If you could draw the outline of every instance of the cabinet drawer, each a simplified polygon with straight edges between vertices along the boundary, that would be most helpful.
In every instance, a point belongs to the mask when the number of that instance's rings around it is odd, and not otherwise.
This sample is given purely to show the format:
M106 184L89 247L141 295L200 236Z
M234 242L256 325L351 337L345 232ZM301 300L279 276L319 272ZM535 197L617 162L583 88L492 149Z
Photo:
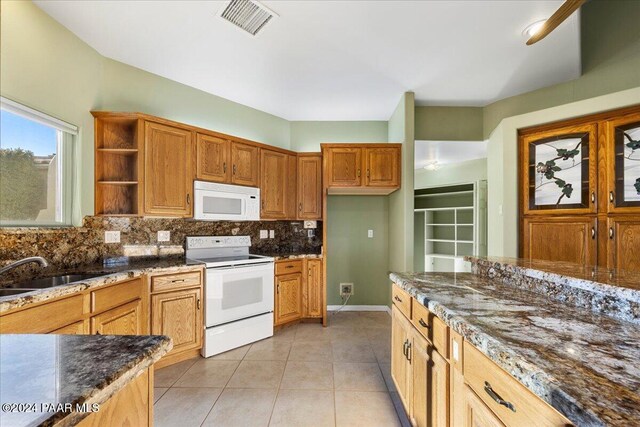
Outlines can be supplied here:
M200 286L202 282L201 277L201 272L199 271L190 272L158 276L151 276L151 291L152 293L177 289Z
M280 261L275 263L275 275L298 273L302 272L302 260L293 260L291 261Z
M135 279L97 290L91 292L91 312L94 313L101 312L116 307L133 300L142 298L143 292L143 278L137 278Z
M411 319L411 296L405 291L396 285L394 284L392 287L392 299L393 303L407 318Z
M0 317L0 333L47 333L53 331L81 320L83 315L83 297L80 293L71 297L62 299L35 307L5 315Z
M412 315L411 320L416 329L426 338L431 342L439 353L446 358L448 358L448 348L449 330L448 326L415 299L412 297Z
M463 369L465 381L494 413L507 425L514 426L526 425L549 426L564 426L571 425L571 422L549 405L531 392L523 385L470 344L464 341L464 358ZM498 397L512 405L513 409L497 402Z

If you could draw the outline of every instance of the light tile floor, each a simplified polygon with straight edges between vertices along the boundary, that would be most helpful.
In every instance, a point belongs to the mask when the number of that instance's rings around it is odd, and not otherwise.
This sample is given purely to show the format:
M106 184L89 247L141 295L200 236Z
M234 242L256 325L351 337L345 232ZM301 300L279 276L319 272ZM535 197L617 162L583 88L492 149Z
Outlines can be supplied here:
M298 324L279 331L271 338L206 359L193 359L155 371L154 420L157 427L176 426L180 427L199 426L276 426L299 427L344 426L389 427L409 425L390 376L390 350L391 318L387 312L341 312L330 316L328 328L317 324Z

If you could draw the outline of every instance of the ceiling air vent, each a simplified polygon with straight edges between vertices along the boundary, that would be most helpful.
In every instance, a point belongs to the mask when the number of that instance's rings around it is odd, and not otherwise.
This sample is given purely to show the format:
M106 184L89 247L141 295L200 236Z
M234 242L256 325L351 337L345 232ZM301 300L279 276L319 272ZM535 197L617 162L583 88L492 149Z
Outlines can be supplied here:
M231 0L225 7L221 8L221 12L219 12L219 16L231 23L253 35L256 35L270 20L278 15L263 5L256 1L250 0Z

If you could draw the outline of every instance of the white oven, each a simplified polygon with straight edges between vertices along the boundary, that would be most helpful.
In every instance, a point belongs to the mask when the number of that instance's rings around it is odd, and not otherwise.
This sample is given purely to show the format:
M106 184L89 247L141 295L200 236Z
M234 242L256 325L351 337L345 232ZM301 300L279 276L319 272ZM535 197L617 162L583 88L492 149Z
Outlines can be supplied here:
M261 264L253 264L211 268L206 269L205 311L206 327L215 326L245 318L272 312L274 307L274 262L268 262Z
M248 187L199 181L194 181L194 219L201 220L208 220L212 221L219 220L243 221L260 219L260 188Z

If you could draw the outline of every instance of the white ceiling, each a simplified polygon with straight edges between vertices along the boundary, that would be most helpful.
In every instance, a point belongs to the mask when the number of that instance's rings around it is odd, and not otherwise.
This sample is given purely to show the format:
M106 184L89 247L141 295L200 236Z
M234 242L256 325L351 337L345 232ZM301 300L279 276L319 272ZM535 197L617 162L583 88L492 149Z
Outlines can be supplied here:
M438 165L448 164L483 158L487 158L487 141L415 141L415 155L414 159L415 165L415 169L420 169L430 163L437 161Z
M219 1L66 1L35 1L38 6L105 56L222 97L292 120L388 120L404 91L414 91L417 105L454 105L481 106L499 99L575 78L580 75L579 19L575 14L543 41L528 47L521 32L529 23L549 17L563 0L543 1L267 1L262 2L281 16L265 26L257 36L253 37L218 17L215 12L226 3Z

